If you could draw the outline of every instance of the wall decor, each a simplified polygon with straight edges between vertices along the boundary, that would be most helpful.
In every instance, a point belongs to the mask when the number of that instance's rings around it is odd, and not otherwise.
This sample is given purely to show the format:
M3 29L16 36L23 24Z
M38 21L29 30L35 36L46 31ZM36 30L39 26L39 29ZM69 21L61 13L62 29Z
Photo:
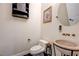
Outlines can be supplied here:
M52 21L52 6L50 6L50 7L45 10L44 9L43 16L43 23L47 23Z
M29 17L29 3L12 3L12 16L17 17L28 19Z

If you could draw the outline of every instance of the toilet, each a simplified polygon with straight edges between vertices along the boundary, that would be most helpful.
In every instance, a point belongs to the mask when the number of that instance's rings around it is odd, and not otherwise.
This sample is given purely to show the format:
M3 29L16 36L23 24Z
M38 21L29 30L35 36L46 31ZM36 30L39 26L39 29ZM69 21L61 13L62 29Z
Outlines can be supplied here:
M38 45L33 46L30 50L30 54L35 55L40 55L38 54L43 53L43 55L46 49L46 44L48 44L48 41L44 40L40 40Z

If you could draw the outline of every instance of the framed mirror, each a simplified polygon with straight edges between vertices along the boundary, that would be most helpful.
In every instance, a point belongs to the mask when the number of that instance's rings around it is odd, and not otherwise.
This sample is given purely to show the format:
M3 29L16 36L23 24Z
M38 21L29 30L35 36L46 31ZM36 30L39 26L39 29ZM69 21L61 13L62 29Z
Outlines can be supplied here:
M57 14L58 14L57 18L60 22L62 25L69 26L73 25L79 22L79 3L60 3L59 5Z

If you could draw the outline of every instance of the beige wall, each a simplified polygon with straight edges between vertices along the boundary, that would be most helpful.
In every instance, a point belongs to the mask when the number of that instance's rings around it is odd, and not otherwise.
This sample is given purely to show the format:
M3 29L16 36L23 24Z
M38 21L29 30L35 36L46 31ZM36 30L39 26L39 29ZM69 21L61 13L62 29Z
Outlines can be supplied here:
M24 51L28 51L30 48L32 46L36 44L37 44L37 42L40 38L40 31L41 27L40 29L41 24L40 26L41 14L41 4L39 4L31 3L30 6L30 15L29 19L25 19L13 17L12 16L11 12L12 14L12 8L11 4L0 4L0 55L14 55L18 53L20 53ZM31 40L29 43L27 39L30 38Z
M71 40L71 41L77 42L79 44L79 23L76 24L72 26L64 26L62 25L62 32L60 33L58 29L59 29L59 25L61 25L61 24L58 19L56 19L56 16L57 16L58 5L59 6L59 4L53 4L53 3L50 3L50 4L44 4L44 3L42 3L42 15L44 10L49 7L48 6L52 6L52 13L53 15L52 15L52 22L49 22L49 23L44 23L43 22L41 23L42 24L42 27L41 27L41 38L48 39L48 40L66 39L66 40ZM76 36L75 37L72 37L72 36L62 36L62 33L76 34ZM42 18L42 19L44 19ZM41 20L42 21L42 20Z
M59 36L58 27L60 23L59 23L59 21L57 21L57 19L55 17L56 17L56 10L57 9L55 5L51 3L50 4L44 4L42 3L42 15L44 10L47 9L49 6L52 6L52 10L53 12L52 12L52 22L49 22L49 23L43 23L43 20L42 20L42 28L41 29L43 30L41 32L42 34L41 35L42 35L42 38L47 38L51 40L52 39L53 40L53 39L58 39L60 36ZM42 19L43 19L43 18Z

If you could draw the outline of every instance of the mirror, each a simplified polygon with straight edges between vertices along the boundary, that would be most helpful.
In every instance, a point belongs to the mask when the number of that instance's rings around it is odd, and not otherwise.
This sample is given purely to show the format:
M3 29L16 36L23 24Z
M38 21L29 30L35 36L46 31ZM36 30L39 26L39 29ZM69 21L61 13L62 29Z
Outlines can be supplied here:
M62 25L69 26L73 25L79 22L79 3L60 3L58 8L58 12L56 13L59 15L55 17L59 20Z

